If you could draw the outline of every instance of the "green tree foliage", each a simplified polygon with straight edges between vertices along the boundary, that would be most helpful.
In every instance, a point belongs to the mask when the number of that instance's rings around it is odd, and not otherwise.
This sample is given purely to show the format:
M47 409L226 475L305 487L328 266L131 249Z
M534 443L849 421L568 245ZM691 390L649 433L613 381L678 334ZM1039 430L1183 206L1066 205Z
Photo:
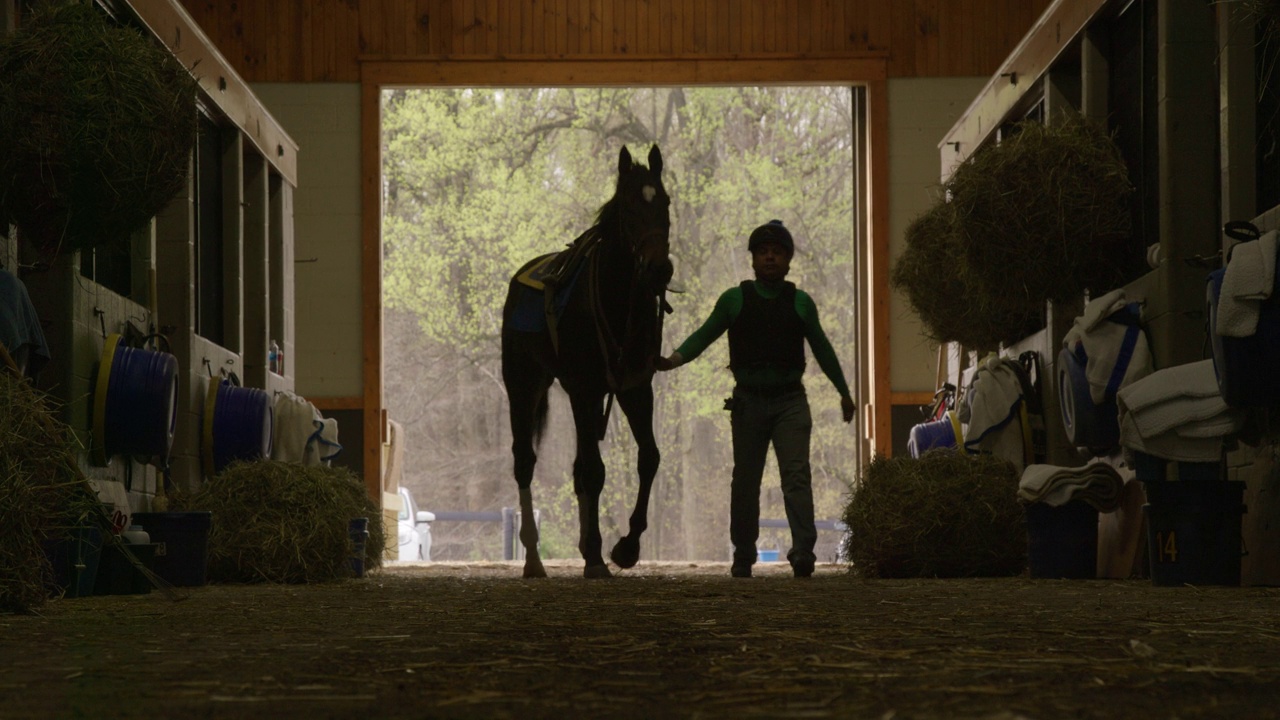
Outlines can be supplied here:
M855 331L852 105L848 88L797 88L401 90L384 93L384 303L388 312L387 357L388 405L409 433L405 479L425 507L435 509L493 509L516 504L499 359L501 309L509 277L526 259L564 247L590 225L599 206L612 195L618 151L624 144L641 160L653 142L662 148L672 209L672 253L677 269L663 346L668 353L704 320L722 291L752 275L745 237L753 227L772 218L784 219L798 241L790 278L816 298L824 327L852 381ZM698 361L657 378L655 424L663 457L643 542L643 558L725 558L726 554L730 447L728 421L720 406L732 387L726 344L722 339ZM573 432L567 402L553 389L550 427L540 452L533 497L542 511L542 546L546 557L576 557L577 514L572 491ZM812 361L807 382L814 411L813 468L818 517L837 518L855 469L855 433L839 420L838 397ZM635 450L625 419L615 409L603 450L608 476L601 514L607 545L625 531L636 493ZM496 541L472 542L496 530L434 528L437 559L501 557ZM764 480L763 517L784 517L773 465ZM763 534L761 548L778 542L785 551L790 538Z

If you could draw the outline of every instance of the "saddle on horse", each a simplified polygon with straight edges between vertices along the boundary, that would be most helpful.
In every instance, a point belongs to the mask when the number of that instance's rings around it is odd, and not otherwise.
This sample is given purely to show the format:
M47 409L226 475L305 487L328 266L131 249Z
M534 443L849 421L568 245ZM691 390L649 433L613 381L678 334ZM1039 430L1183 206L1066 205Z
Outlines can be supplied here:
M519 283L543 293L543 313L553 348L559 353L557 327L559 315L575 282L579 272L587 261L600 239L600 234L593 228L580 235L564 250L536 261L516 277Z

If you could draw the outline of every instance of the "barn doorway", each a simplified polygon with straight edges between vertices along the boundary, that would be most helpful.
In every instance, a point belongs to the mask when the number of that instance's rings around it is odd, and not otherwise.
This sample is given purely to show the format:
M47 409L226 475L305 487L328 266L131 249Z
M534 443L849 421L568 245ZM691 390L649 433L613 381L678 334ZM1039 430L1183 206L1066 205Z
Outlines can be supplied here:
M516 503L505 395L501 382L498 336L507 278L525 259L562 248L590 224L598 207L610 196L620 146L642 159L655 141L665 155L664 181L672 198L672 253L677 269L663 346L668 353L703 322L721 292L752 274L744 240L752 227L781 217L797 236L797 252L790 278L813 296L851 387L858 387L856 338L864 336L858 298L867 296L858 279L867 194L865 91L844 86L632 88L384 88L381 92L384 398L403 455L393 463L420 508L442 516L430 526L432 560L500 560L519 552L499 518ZM654 490L643 558L651 560L727 560L728 469L731 465L728 419L720 407L732 386L723 339L695 363L656 378L655 426L664 460ZM806 378L815 420L811 454L817 515L829 530L820 533L819 560L834 560L840 533L831 531L861 460L860 432L840 422L838 396L811 358ZM544 558L577 558L577 510L572 488L573 431L566 396L553 387L549 428L541 447L534 488ZM621 413L613 413L602 449L608 471L600 521L608 543L623 533L635 494L635 450ZM763 483L760 550L786 549L789 544L776 466L771 459Z

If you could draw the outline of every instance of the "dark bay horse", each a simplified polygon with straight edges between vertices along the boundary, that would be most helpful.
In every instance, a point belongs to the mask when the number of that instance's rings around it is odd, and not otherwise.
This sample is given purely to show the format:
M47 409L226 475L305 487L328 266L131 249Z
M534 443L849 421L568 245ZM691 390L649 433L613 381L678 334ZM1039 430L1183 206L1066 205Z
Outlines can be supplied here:
M576 454L573 466L574 488L579 507L579 549L585 562L585 578L612 576L601 554L599 500L606 476L600 449L613 397L625 415L638 447L639 492L627 535L619 540L609 556L622 569L634 566L640 554L639 538L647 526L647 507L660 456L653 431L653 359L660 350L663 312L670 312L664 296L673 271L669 255L670 201L661 181L662 157L656 144L648 154L648 167L635 162L624 146L620 152L615 193L598 211L595 224L562 253L541 256L525 264L511 280L503 312L502 373L509 400L514 470L523 518L520 535L526 554L524 577L544 577L530 487L537 458L536 447L546 423L548 387L557 380L569 397L576 429Z

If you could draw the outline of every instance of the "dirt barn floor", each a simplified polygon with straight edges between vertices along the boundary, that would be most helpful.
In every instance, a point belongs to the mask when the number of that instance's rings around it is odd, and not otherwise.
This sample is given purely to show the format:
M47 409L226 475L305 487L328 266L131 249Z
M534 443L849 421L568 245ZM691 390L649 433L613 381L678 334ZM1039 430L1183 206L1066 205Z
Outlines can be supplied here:
M548 580L525 581L517 563L396 565L359 580L308 586L209 586L188 589L178 603L159 593L52 601L36 616L0 616L0 717L7 718L652 718L1274 718L1280 707L1280 588L1157 588L1147 581L951 580L859 580L836 566L820 566L813 579L794 580L785 564L758 565L755 579L731 579L725 563L645 563L610 580L583 580L579 562L551 562Z

